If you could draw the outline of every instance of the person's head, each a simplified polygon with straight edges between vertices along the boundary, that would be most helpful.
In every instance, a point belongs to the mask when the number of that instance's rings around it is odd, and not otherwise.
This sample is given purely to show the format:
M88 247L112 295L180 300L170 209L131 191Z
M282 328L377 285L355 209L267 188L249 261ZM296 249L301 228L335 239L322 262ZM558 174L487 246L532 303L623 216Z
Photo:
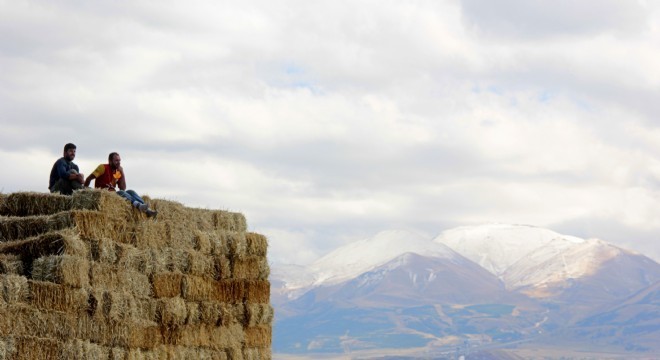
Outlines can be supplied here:
M75 157L76 153L76 145L72 143L67 143L64 147L63 154L64 158L68 161L72 161Z
M119 168L121 164L121 160L120 156L117 152L113 152L109 154L108 158L108 162L113 169L115 169Z

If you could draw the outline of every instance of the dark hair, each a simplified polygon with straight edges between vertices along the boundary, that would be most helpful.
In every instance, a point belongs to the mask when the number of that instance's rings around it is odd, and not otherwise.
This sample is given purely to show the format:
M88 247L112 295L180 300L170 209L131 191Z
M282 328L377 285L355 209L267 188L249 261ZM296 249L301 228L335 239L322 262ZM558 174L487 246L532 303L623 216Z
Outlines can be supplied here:
M77 148L75 144L71 143L67 143L64 147L64 152L68 151L70 149L75 149Z
M115 155L120 155L116 152L111 152L108 157L108 163L112 163L112 160Z

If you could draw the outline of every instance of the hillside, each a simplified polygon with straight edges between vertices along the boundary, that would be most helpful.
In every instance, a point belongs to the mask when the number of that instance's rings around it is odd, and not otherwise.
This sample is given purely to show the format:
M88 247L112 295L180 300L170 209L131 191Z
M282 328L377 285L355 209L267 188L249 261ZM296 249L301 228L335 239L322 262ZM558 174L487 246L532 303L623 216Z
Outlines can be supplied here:
M492 224L448 230L433 238L406 231L387 231L336 249L309 266L274 266L272 286L277 313L274 349L277 353L317 354L351 354L363 358L377 358L376 355L395 354L449 358L457 353L467 354L481 352L485 355L502 348L544 348L559 357L573 350L596 354L602 350L630 357L660 354L660 349L654 341L660 332L656 316L660 311L656 297L660 272L660 265L650 258L596 239L582 239L531 226Z
M270 304L269 269L266 258L267 242L263 235L247 232L246 218L240 213L188 208L172 201L154 200L150 202L159 213L158 220L148 219L121 198L107 191L85 190L69 196L34 193L0 194L0 359L270 359L272 308Z

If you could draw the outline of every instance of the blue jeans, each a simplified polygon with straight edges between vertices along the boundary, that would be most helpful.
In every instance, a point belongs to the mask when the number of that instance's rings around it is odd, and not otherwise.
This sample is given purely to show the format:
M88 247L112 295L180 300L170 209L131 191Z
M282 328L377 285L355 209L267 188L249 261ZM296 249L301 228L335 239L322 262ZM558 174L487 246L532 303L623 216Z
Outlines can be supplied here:
M131 205L132 204L136 201L141 204L144 204L145 202L136 192L132 190L128 190L124 191L123 190L119 190L118 189L117 194L125 198L130 201Z

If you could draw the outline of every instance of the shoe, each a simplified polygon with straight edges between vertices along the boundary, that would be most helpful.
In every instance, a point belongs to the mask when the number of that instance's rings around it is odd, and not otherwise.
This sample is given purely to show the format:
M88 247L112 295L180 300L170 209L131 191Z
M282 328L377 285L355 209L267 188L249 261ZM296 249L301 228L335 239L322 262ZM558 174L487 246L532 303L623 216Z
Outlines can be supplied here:
M139 210L143 212L147 212L149 209L148 205L146 204L140 204L138 207Z
M149 209L147 209L146 212L147 217L148 217L152 218L150 217L156 218L156 217L158 213L157 211Z

